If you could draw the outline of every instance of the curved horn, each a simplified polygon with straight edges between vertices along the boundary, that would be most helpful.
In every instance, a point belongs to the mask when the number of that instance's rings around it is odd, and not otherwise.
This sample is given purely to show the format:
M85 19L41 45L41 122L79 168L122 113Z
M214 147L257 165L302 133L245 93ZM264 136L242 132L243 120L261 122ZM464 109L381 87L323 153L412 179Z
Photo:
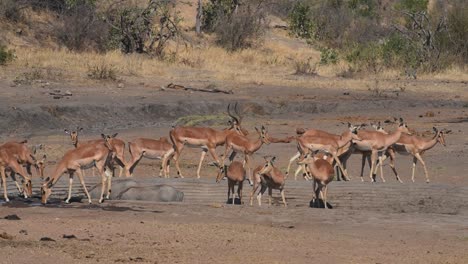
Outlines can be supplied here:
M239 126L240 122L239 119L232 114L230 110L230 102L228 105L227 112L228 110L228 114ZM236 104L237 106L237 103Z
M237 105L238 107L238 102L236 102L235 105L234 109L236 114L236 116L237 114L239 125L242 120L242 115L240 114Z

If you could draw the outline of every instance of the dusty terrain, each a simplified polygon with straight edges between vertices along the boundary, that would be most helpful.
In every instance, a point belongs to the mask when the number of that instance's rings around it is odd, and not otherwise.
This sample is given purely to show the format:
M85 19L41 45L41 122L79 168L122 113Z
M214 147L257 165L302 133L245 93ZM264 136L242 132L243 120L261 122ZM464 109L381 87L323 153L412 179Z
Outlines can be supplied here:
M361 123L403 116L413 130L424 133L434 127L451 129L446 147L438 145L424 155L432 182L426 186L422 168L418 165L415 185L410 182L411 158L398 156L396 163L405 185L396 184L387 165L384 170L388 183L372 185L369 181L359 184L360 157L353 157L350 163L350 172L353 177L353 184L331 182L331 203L336 208L327 211L309 207L306 190L312 187L301 179L289 178L290 186L302 186L301 194L290 193L289 208L284 208L277 203L273 206L224 205L225 197L218 194L213 201L195 202L188 198L181 204L156 204L140 202L108 201L101 205L88 205L77 202L65 206L60 200L65 197L61 192L50 206L40 206L36 197L30 203L17 198L12 203L0 205L0 235L0 263L55 262L93 263L98 262L190 263L307 263L318 261L329 263L468 263L468 211L462 202L467 200L466 160L468 104L465 83L414 81L412 89L402 93L379 97L364 89L332 89L253 86L235 88L233 95L223 95L160 90L158 85L150 86L128 85L121 89L111 85L99 87L59 87L74 93L70 99L54 99L47 93L54 88L29 86L11 87L7 81L0 80L2 91L0 99L0 116L2 141L28 138L30 146L41 143L46 147L37 155L48 154L47 176L64 152L72 147L63 129L84 128L83 139L97 138L100 133L119 133L120 138L129 141L137 137L164 137L178 118L189 115L216 115L222 117L202 124L223 128L227 118L223 117L227 103L239 101L245 111L244 126L253 133L253 126L266 125L272 137L294 135L296 127L312 127L340 133L346 128L341 122ZM263 155L277 155L282 170L296 150L295 144L266 145L254 156L255 164L260 163ZM188 178L194 177L200 153L199 149L185 149L181 163ZM158 177L159 161L143 160L134 172L137 178ZM203 178L214 181L215 169L205 165L202 170ZM385 201L380 209L368 205L365 199ZM22 219L17 221L1 219L10 214L17 214ZM345 196L352 200L354 207L339 202ZM391 206L393 199L403 207L404 211ZM219 192L224 192L226 181L216 187ZM35 179L34 191L37 196L39 179ZM96 183L97 178L87 177L88 181ZM56 241L40 241L45 236ZM75 191L81 191L76 180ZM415 202L417 207L404 207ZM385 129L392 130L394 126L388 125ZM366 189L373 194L365 196ZM435 115L425 117L429 111ZM360 209L358 203L367 204ZM63 235L77 236L70 239ZM218 155L225 150L221 146ZM206 164L213 160L208 156Z

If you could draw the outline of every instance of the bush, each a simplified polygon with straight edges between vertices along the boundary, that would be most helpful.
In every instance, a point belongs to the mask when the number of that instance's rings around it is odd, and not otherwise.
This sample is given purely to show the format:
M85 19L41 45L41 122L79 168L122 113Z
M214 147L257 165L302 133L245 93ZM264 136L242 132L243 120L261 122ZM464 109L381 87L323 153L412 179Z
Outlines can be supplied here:
M338 53L333 49L323 48L321 49L320 60L320 64L325 65L332 64L336 64L339 60Z
M90 79L101 80L105 80L116 81L117 79L117 71L113 65L103 62L100 64L88 66L88 76Z
M15 59L15 54L13 50L8 50L5 46L1 46L0 44L0 65L5 65L9 62Z
M217 43L228 50L232 51L250 47L262 37L266 27L266 11L263 5L263 2L252 1L238 6L236 0L213 0L208 4L204 6L204 15L203 28L207 31L214 32L217 36Z
M305 75L316 76L317 74L317 65L311 63L311 58L306 59L308 60L296 61L294 65L295 71L295 75Z
M76 0L72 1L67 1L69 5L69 8L65 10L61 16L62 22L56 29L57 38L68 48L75 51L93 50L102 52L109 48L109 27L100 17L93 2L95 1Z
M298 2L293 8L288 16L290 31L296 36L303 38L312 38L314 33L314 24L312 20L311 11L310 7L306 4L302 2Z
M22 2L23 1L9 0L1 0L0 3L0 17L2 17L8 20L15 22L21 21L23 17L21 11L21 10L24 6Z

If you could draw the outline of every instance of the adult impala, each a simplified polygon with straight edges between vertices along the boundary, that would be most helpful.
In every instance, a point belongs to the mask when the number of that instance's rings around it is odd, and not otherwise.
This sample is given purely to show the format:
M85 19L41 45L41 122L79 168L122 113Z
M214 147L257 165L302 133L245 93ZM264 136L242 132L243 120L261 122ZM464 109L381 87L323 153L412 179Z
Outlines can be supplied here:
M111 188L111 182L112 174L105 171L105 167L110 165L110 161L115 142L115 138L102 134L103 142L95 144L83 144L74 149L68 151L58 163L51 177L47 177L42 185L41 192L41 200L43 204L47 203L48 199L52 192L51 189L65 172L69 174L69 189L68 196L65 202L70 203L74 173L76 172L90 204L92 203L90 195L85 184L81 168L82 169L89 168L92 166L96 167L101 175L101 193L99 203L102 203L104 199L104 192L107 182L107 194L106 198L109 199Z
M6 189L6 185L5 181L7 171L11 172L11 177L14 181L17 187L19 192L23 194L26 198L32 195L32 185L31 181L32 175L31 170L31 166L35 166L38 171L40 176L43 177L42 171L40 166L43 166L44 164L37 161L32 152L25 143L28 141L23 141L21 142L8 142L0 146L1 155L0 160L0 168L4 185L4 192L5 200L9 201L8 200ZM15 174L19 174L23 179L23 189L16 180ZM26 172L24 172L24 167L26 167Z
M124 155L125 147L125 142L119 139L115 138L117 135L117 133L112 136L114 142L115 142L113 146L114 150L113 151L115 156L114 159L118 164L120 169L119 173L119 177L121 177L125 168L126 168L126 163ZM98 139L86 141L79 141L79 133L84 129L77 126L77 129L73 131L69 131L68 129L64 129L66 134L70 135L71 140L74 147L76 148L84 144L99 144L104 143L104 139ZM127 169L126 172L126 176L129 177L130 175ZM93 171L93 177L94 175L94 167L92 167Z
M159 176L161 177L164 170L164 177L167 178L169 173L169 161L174 153L174 149L172 145L167 138L161 137L160 139L138 138L128 143L129 151L131 155L131 159L127 166L128 174L133 175L133 171L140 160L144 157L150 159L161 159L162 161L160 168Z
M202 164L207 152L209 152L215 161L217 166L219 167L220 162L215 150L217 146L220 146L225 144L227 136L233 134L247 135L248 133L241 126L242 117L237 110L237 102L234 107L237 117L232 114L230 110L230 103L227 108L228 114L231 118L230 127L220 131L209 127L174 127L170 132L170 136L175 152L174 157L177 173L182 179L183 177L179 164L180 157L185 145L188 145L194 147L199 147L203 150L201 156L197 171L197 178L200 178L200 173Z
M407 125L400 117L398 128L391 133L385 134L381 132L377 131L360 130L358 134L362 141L355 141L353 147L362 152L371 151L371 163L370 178L372 182L375 182L375 177L374 171L376 164L377 156L379 159L381 173L383 176L382 161L382 155L388 148L394 144L400 139L401 135L405 133L410 134ZM363 177L361 177L361 181L364 181ZM384 177L381 181L385 182Z
M396 171L394 162L395 160L395 153L398 153L402 155L409 155L413 156L412 177L411 176L412 182L415 182L415 169L418 160L422 164L425 174L426 178L426 182L430 183L429 174L427 168L422 156L425 152L431 149L439 143L444 146L446 146L445 138L444 133L450 133L450 131L439 130L433 126L434 136L430 139L424 138L414 135L402 134L398 141L389 148L382 159L382 163L387 157L390 157L390 164L396 177L399 178L397 171Z
M289 174L290 167L293 161L297 159L301 154L304 155L310 151L314 151L321 150L330 153L336 163L339 167L343 173L345 180L349 180L347 172L343 167L341 162L338 157L343 153L346 152L351 144L352 140L361 140L357 133L361 126L355 126L348 123L348 129L340 135L335 135L327 133L319 130L315 130L314 133L308 134L304 134L301 136L296 138L298 145L298 153L290 159L290 161L288 165L287 174Z

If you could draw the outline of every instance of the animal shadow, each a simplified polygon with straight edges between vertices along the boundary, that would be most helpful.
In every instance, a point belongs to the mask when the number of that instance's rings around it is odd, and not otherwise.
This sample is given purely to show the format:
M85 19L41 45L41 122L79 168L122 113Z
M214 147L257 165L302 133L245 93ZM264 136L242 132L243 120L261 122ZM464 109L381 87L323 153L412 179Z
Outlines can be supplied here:
M324 203L322 199L312 199L309 204L310 207L313 208L325 208ZM333 206L329 203L327 201L328 209L333 209Z
M237 198L234 198L235 199L234 202L235 205L241 205L242 203L241 199ZM233 198L231 198L227 200L226 204L232 204L232 200Z

